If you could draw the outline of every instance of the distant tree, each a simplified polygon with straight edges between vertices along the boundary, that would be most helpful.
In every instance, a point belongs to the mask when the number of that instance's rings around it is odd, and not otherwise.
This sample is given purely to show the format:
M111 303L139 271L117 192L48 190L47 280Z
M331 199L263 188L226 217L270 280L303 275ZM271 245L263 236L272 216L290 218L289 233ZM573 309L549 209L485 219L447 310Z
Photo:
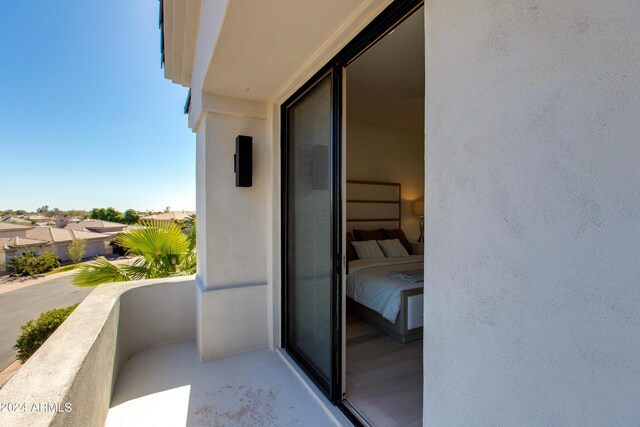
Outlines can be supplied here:
M93 219L103 219L106 215L106 210L103 208L97 209L99 208L95 208L91 210L90 214L90 218Z
M48 205L44 205L38 208L37 207L36 213L39 214L43 214L43 215L48 213L49 211L49 207Z
M136 224L140 219L140 215L133 209L129 209L124 212L123 219L123 223L128 224Z
M189 234L195 233L196 221L196 214L194 214L187 216L184 220L180 221L176 221L182 230L186 235L191 235Z
M106 209L106 216L105 220L113 222L122 222L123 218L122 213L118 211L111 207L110 207Z
M66 217L73 218L84 219L88 218L90 214L89 211L72 209L72 210L65 211L64 214Z
M67 248L67 254L74 264L78 263L84 258L86 247L87 242L81 238L77 240L72 240L69 244Z
M26 215L27 212L24 210L16 210L15 213L17 215Z
M124 219L122 213L118 211L111 207L109 207L106 209L102 208L98 209L96 208L92 209L90 216L91 219L97 219L106 221L117 222L122 223Z
M170 206L166 206L168 207L165 207L164 211L165 213L169 213L171 211L171 207Z

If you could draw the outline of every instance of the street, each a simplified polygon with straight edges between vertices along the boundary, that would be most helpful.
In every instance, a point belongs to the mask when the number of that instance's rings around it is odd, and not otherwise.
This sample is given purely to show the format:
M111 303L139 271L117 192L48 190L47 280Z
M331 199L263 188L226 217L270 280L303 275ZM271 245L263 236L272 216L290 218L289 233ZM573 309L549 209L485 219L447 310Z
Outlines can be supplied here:
M81 302L95 287L78 287L71 284L72 274L64 277L53 278L44 282L0 294L0 372L15 360L15 352L13 348L21 326L29 320L37 318L42 312L57 308L65 307Z

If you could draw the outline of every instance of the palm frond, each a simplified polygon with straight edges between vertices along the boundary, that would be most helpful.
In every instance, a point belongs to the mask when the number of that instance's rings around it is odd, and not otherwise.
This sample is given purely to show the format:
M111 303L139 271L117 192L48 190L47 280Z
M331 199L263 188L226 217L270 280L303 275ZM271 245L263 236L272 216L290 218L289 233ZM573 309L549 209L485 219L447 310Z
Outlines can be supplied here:
M72 280L74 285L84 287L91 286L95 286L106 283L119 282L123 282L133 280L127 273L126 271L111 263L103 257L97 257L95 260L87 264L81 265Z
M115 266L102 257L80 269L73 282L81 286L92 286L103 283L157 278L195 274L196 270L196 232L195 225L186 235L176 223L169 224L157 221L141 222L140 227L119 235L114 242L132 254L140 256L129 265Z
M121 234L116 239L117 244L128 249L133 253L153 258L170 254L177 254L186 252L189 247L189 242L187 238L181 230L176 224L168 224L156 221L142 222L140 227L129 232Z

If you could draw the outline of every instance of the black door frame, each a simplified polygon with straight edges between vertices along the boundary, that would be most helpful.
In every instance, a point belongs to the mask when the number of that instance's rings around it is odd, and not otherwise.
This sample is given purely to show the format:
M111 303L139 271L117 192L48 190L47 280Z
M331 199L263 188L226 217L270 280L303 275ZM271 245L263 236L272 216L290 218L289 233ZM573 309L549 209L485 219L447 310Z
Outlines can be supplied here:
M288 109L292 107L319 83L327 77L331 77L332 92L331 97L331 122L330 167L332 172L330 176L331 222L331 243L332 259L341 258L341 240L336 237L341 235L341 226L342 222L340 205L336 205L336 200L341 200L340 190L341 173L335 174L336 162L341 160L339 136L336 138L336 129L340 122L334 107L341 94L336 92L335 88L341 86L339 74L332 68L325 67L313 77L281 106L281 135L282 139L281 152L282 201L281 210L281 272L282 282L281 309L282 313L281 332L281 345L327 397L333 402L337 400L340 393L340 384L335 382L341 378L335 374L336 366L341 370L341 359L336 360L336 344L340 350L340 342L336 343L336 334L341 332L341 324L337 324L336 316L331 316L331 367L330 378L326 381L323 376L304 355L288 342L288 301L287 288L289 281L288 256L289 247L288 234L289 221L288 214L289 210L288 189L289 185L288 164L289 155L288 114ZM337 300L335 282L341 280L341 266L333 262L331 266L331 292L330 309L332 314L340 309L340 305L336 306Z
M342 83L344 68L354 61L370 47L400 24L424 4L424 0L395 0L308 81L281 105L281 202L281 238L282 316L281 345L334 404L341 408L353 423L360 425L360 421L343 402L342 375L342 268L343 261L342 246L342 177L342 129L342 106L343 102ZM332 74L332 98L330 158L331 162L330 185L331 193L331 227L332 231L331 242L333 261L332 265L331 302L332 358L331 378L328 384L320 378L303 356L288 346L287 337L288 332L287 327L288 245L288 174L288 134L287 110L328 74Z

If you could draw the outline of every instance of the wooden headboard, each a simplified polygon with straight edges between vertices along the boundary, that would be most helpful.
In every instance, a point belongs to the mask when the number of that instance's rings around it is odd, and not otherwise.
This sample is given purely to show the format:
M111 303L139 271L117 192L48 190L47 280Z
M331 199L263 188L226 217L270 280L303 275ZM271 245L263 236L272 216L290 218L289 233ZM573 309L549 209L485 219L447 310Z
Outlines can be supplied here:
M400 228L401 218L401 183L396 183L368 181L347 180L346 195L346 227L348 232L358 229L370 230L377 229L395 229Z

